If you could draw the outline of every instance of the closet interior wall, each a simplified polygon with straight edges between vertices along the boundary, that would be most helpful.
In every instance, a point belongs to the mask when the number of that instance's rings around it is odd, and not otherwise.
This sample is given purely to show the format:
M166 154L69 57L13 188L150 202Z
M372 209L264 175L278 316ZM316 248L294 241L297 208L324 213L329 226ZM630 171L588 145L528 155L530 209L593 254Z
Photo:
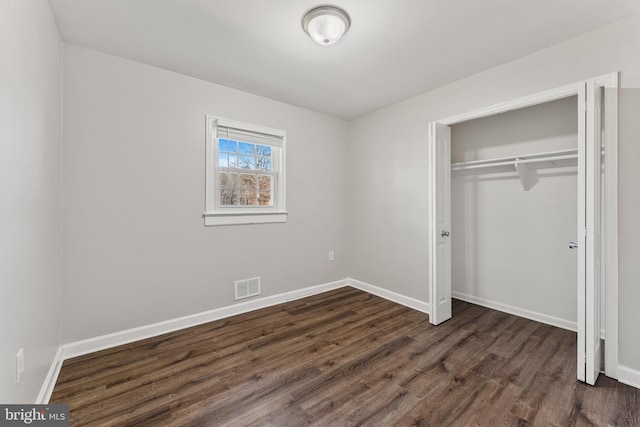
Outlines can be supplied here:
M576 240L577 214L577 166L572 166L561 165L556 167L539 169L531 168L528 172L529 189L524 191L515 169L507 171L477 170L463 175L453 174L451 186L452 228L452 289L454 297L494 307L575 330L577 318L577 251L569 249L568 242ZM577 148L577 96L559 100L498 115L452 125L451 162L455 163L540 153Z

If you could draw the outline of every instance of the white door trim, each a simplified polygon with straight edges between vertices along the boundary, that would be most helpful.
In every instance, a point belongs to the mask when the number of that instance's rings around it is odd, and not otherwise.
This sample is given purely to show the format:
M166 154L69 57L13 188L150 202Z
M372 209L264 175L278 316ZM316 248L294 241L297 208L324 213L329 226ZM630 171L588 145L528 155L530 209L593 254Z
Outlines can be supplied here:
M437 121L439 123L450 126L455 124L472 120L491 116L540 104L577 95L579 91L580 82L548 90L530 95L496 104L490 106L448 117Z
M604 117L603 116L605 146L604 151L604 166L606 173L604 192L604 208L605 216L603 230L604 258L602 262L605 280L604 286L605 292L605 374L612 378L618 378L618 218L618 99L619 77L617 72L592 78L596 84L604 88L605 92ZM466 121L477 119L577 95L587 80L533 94L475 110L441 119L434 122L449 126ZM434 263L434 254L429 250L430 266ZM430 230L434 230L434 225L430 223ZM428 197L433 204L431 193Z

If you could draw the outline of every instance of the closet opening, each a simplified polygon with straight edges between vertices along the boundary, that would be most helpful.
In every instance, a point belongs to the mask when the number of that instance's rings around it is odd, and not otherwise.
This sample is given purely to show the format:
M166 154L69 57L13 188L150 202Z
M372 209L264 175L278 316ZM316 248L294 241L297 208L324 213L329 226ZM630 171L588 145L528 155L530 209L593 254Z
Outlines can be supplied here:
M569 243L575 240L577 225L577 146L578 134L577 95L547 103L451 125L451 207L452 297L577 332L577 250L569 248Z
M617 99L618 77L615 73L429 123L430 207L429 213L430 323L437 325L451 317L451 297L457 298L577 332L577 379L594 385L603 364L605 375L617 378Z

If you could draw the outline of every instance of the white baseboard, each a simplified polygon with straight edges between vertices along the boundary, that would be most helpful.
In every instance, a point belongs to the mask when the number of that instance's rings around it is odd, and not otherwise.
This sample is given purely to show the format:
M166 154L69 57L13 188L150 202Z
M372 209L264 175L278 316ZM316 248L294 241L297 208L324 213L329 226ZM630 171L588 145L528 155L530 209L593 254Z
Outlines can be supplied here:
M183 329L240 314L264 308L285 302L343 287L348 286L347 279L328 283L261 298L199 313L156 323L66 344L62 346L64 360L140 340Z
M575 332L577 331L577 322L573 322L568 320L555 317L509 305L501 303L475 296L454 291L452 293L452 297L458 299L478 305L493 309L543 323Z
M640 389L640 371L622 365L618 365L618 381L627 385Z
M416 310L429 314L430 312L430 304L422 301L382 288L351 278L346 279L348 285L369 293L386 299Z
M58 347L58 349L51 364L50 368L45 378L45 380L38 395L35 404L45 404L49 403L50 398L54 388L63 363L63 352L62 347Z

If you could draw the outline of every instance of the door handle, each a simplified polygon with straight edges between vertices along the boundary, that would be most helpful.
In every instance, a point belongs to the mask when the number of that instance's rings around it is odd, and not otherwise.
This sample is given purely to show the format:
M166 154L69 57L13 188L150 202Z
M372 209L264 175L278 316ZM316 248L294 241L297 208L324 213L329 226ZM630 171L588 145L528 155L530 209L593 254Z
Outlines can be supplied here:
M573 242L569 242L569 248L571 249L575 249L579 247L579 245L577 243Z
M448 231L442 230L441 233L441 237L448 237L450 234L450 232Z

